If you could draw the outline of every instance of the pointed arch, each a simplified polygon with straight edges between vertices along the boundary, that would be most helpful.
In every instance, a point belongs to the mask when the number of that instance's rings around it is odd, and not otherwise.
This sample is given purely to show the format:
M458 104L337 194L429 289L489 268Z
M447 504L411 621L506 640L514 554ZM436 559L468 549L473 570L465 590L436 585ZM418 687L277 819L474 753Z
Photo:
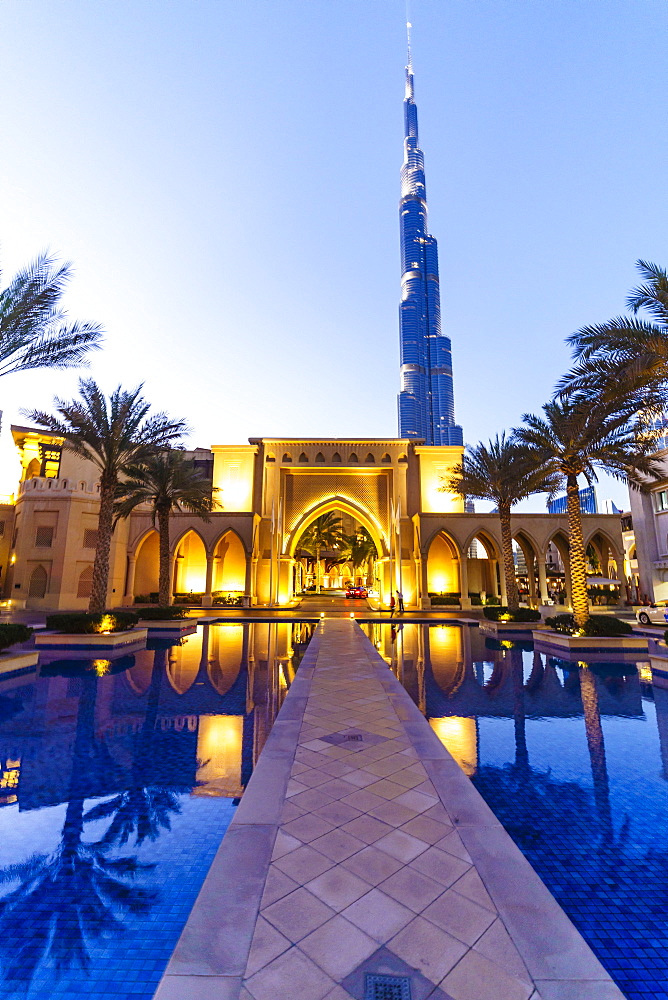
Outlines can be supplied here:
M159 591L159 535L156 529L151 528L142 535L135 548L135 572L133 592L133 596L146 596Z
M337 464L341 464L342 460L340 453L338 451L333 453L332 459L332 463Z
M292 457L290 453L286 451L283 455L282 460L283 463L292 463Z
M392 459L391 458L390 454L386 452L381 458L381 464L391 464Z
M212 581L212 592L236 592L245 593L247 554L244 543L236 531L232 528L227 528L218 538L213 547L213 555L214 561Z
M77 598L89 598L92 590L93 576L93 566L89 565L83 569L79 576L77 587Z
M206 582L207 550L205 542L197 530L193 528L188 528L181 535L173 547L174 559L174 566L173 587L174 593L204 593Z
M427 589L428 593L442 594L447 593L453 594L461 592L460 577L460 553L456 542L444 529L438 529L430 538L425 548L425 555L427 566Z
M356 453L352 452L349 457L348 462L350 464L359 464L359 459Z
M48 573L46 569L43 565L39 564L33 570L30 577L28 592L28 597L41 599L45 597L48 584Z
M365 464L375 464L376 461L374 456L373 453L369 452L366 457L364 461L365 461Z
M483 528L476 528L469 536L463 547L463 552L468 553L473 542L478 541L482 544L486 554L480 558L484 558L502 560L500 543L496 539L491 533Z
M316 456L315 458L315 462L320 464L324 464L325 460L324 454L320 451L319 451Z
M305 452L302 452L299 457L299 463L308 463L308 458Z
M316 518L332 511L341 511L350 515L367 529L375 545L380 559L388 554L387 541L380 525L370 513L348 499L340 496L334 496L317 504L304 513L291 531L286 549L287 555L294 556L297 544L303 533Z

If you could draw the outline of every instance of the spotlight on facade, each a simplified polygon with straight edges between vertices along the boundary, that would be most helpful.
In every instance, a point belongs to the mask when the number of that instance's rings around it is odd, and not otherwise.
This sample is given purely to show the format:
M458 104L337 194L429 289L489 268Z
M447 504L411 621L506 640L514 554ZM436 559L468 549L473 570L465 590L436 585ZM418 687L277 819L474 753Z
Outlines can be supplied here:
M355 617L354 612L350 612L349 618L350 617L352 620Z

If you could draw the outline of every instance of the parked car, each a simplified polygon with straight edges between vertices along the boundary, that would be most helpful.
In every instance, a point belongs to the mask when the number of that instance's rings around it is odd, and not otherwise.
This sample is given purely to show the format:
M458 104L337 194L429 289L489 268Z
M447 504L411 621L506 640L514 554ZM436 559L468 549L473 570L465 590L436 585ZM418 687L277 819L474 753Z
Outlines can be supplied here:
M366 587L359 587L355 586L353 587L348 587L345 594L345 598L365 598L369 595Z
M650 606L636 610L636 617L639 622L643 624L655 624L664 625L668 624L668 601L662 601Z

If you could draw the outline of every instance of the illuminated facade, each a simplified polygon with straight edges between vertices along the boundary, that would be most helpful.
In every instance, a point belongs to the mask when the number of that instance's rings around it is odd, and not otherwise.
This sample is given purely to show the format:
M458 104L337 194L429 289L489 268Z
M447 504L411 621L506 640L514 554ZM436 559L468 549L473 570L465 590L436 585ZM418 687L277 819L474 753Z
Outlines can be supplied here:
M197 464L210 469L220 505L207 523L185 512L172 515L170 547L172 592L176 599L210 608L234 600L249 606L289 605L306 584L300 539L315 519L333 510L349 524L363 527L374 542L373 582L384 604L395 590L403 590L408 607L429 607L432 600L464 608L490 597L505 601L498 515L466 512L461 498L440 488L462 456L461 446L428 446L406 439L301 439L253 438L244 446L215 446L191 453ZM15 502L0 505L0 558L2 594L34 609L85 609L90 595L99 503L96 468L60 446L62 442L34 428L12 427L23 470ZM158 537L148 508L139 507L115 528L111 550L108 606L115 607L158 599ZM555 547L566 567L568 555L566 515L522 514L513 516L514 539L522 552L530 604L538 604L548 599L548 552ZM623 549L618 516L584 515L585 544L594 546L599 563L612 578L623 572ZM336 587L347 580L345 565L322 574L325 586Z
M462 428L455 424L451 345L450 340L441 334L440 296L437 240L428 233L424 157L419 145L417 111L414 99L413 76L409 43L404 106L404 160L401 172L400 229L401 265L400 343L401 389L398 399L399 437L422 441L428 445L462 446Z

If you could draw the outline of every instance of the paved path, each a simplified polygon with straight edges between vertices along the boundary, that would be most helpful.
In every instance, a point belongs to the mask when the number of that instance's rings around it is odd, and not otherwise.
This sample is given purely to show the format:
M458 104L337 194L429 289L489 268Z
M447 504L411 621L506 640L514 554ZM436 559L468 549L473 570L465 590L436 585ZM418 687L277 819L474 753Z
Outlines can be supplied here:
M313 639L233 821L223 841L155 998L162 1000L405 1000L623 1000L622 995L463 773L449 755L364 635L352 621L326 620Z

